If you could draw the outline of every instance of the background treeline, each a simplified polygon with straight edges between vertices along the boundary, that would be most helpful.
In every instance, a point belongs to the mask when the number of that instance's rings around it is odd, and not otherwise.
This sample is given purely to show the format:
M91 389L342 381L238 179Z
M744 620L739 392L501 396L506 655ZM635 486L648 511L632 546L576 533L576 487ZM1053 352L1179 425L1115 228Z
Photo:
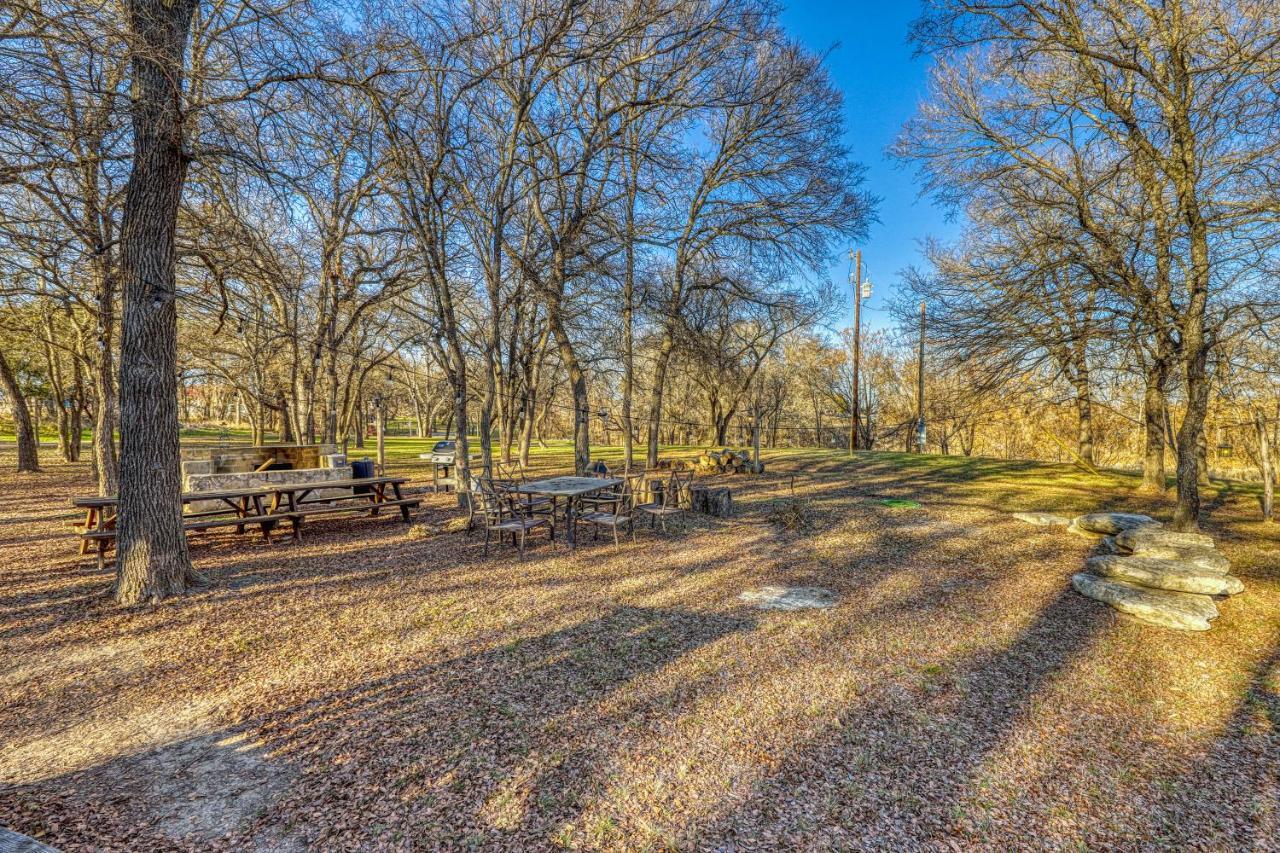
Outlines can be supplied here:
M246 423L256 439L355 442L375 415L475 438L485 459L524 459L540 439L574 436L580 467L594 442L621 443L636 464L655 461L659 443L747 443L757 423L764 446L848 446L851 379L847 330L821 327L848 314L848 288L827 289L817 272L865 230L875 207L841 144L842 104L818 60L783 34L770 4L747 2L472 2L329 7L313 3L199 4L192 27L185 117L190 161L177 228L179 414L184 420ZM1267 3L991 3L928 2L913 37L935 62L929 95L893 150L966 225L953 244L929 244L893 305L902 330L863 333L860 445L905 450L917 434L917 304L928 305L924 413L928 450L1141 467L1151 489L1177 476L1180 522L1193 524L1208 468L1235 475L1262 466L1261 447L1280 444L1275 259L1280 21ZM0 156L0 284L4 301L0 371L17 420L57 422L63 456L76 459L83 425L102 491L115 490L115 392L120 362L119 232L131 152L125 8L112 3L9 4L0 23Z
M589 459L588 431L605 399L649 461L693 391L683 383L691 374L712 396L721 434L742 411L761 363L790 334L813 323L827 305L814 271L867 226L873 207L842 144L842 103L819 61L782 33L771 5L740 0L600 2L493 0L428 2L335 8L305 3L200 3L192 25L185 120L189 161L177 230L178 394L233 399L257 438L270 430L287 441L345 441L376 402L416 407L477 438L485 458L525 454L536 433L574 434L581 466ZM121 360L118 238L132 153L128 117L130 44L122 4L74 2L8 7L0 27L0 70L8 84L0 98L0 267L6 356L27 396L45 399L69 459L79 455L79 424L92 427L91 457L103 492L116 489L116 386Z

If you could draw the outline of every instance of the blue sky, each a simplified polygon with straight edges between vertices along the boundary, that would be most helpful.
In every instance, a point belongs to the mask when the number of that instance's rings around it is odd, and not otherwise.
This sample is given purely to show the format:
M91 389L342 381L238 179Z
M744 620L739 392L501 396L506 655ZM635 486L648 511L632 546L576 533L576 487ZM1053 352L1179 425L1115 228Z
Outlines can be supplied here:
M874 294L864 305L864 327L885 327L892 322L883 308L886 297L898 286L900 270L919 261L919 243L926 236L949 238L957 232L957 225L946 221L942 209L919 197L912 170L901 168L884 154L924 94L929 59L915 58L907 37L910 24L919 14L919 4L913 0L822 2L818 0L790 0L781 17L786 30L815 52L830 51L826 62L835 83L844 93L848 145L855 159L867 167L866 189L881 198L878 224L874 224L862 246L864 269L873 282ZM832 260L831 279L848 286L847 252ZM828 319L833 327L842 328L852 325L851 302L843 312Z

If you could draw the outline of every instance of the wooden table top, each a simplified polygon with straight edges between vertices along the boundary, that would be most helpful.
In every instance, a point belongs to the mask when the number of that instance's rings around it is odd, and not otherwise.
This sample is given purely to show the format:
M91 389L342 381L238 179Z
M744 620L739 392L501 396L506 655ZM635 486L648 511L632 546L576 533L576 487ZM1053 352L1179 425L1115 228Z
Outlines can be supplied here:
M622 479L569 476L561 476L525 483L518 486L511 490L522 493L544 495L556 497L574 497L607 488L615 487L622 484Z
M220 500L244 497L265 496L272 494L274 490L270 488L257 487L241 489L212 491L202 492L184 492L181 497L183 502L192 502L202 500ZM71 502L73 506L85 508L114 506L118 504L118 496L88 496L72 498Z

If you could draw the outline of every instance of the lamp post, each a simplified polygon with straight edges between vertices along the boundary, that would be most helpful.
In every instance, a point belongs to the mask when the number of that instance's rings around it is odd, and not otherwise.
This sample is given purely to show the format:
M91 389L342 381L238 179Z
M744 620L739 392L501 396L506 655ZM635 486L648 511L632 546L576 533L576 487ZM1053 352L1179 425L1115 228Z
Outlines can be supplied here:
M925 396L924 384L925 372L926 303L921 299L920 310L917 391L917 431L916 436L917 452L924 454L926 445Z

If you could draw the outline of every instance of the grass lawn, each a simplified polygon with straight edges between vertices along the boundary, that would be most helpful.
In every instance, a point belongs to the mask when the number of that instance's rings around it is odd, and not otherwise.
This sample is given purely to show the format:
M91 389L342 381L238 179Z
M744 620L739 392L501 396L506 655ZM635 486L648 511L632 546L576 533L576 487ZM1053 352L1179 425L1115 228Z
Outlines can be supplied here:
M120 611L104 598L110 579L75 554L68 497L91 491L87 466L48 463L43 474L0 477L0 823L66 849L710 849L1117 848L1276 849L1280 835L1280 526L1259 523L1256 493L1235 483L1211 489L1209 526L1247 591L1224 602L1212 632L1191 635L1142 626L1070 590L1092 542L1010 519L1011 510L1133 509L1168 518L1170 503L1135 494L1135 476L997 460L808 451L768 453L769 475L733 478L736 518L686 517L666 536L645 529L620 549L589 541L574 554L537 536L524 562L506 545L481 556L481 538L452 533L417 539L395 518L315 519L303 543L266 546L223 529L192 538L192 558L209 579L207 588L157 607ZM757 611L738 598L745 589L775 584L827 586L840 600L827 611ZM390 439L388 469L426 479L425 440ZM778 523L791 491L808 502L808 525L790 530ZM419 518L432 523L456 513L451 497L429 495ZM569 468L569 445L558 442L536 458L546 472ZM918 500L918 509L885 506L883 499Z

